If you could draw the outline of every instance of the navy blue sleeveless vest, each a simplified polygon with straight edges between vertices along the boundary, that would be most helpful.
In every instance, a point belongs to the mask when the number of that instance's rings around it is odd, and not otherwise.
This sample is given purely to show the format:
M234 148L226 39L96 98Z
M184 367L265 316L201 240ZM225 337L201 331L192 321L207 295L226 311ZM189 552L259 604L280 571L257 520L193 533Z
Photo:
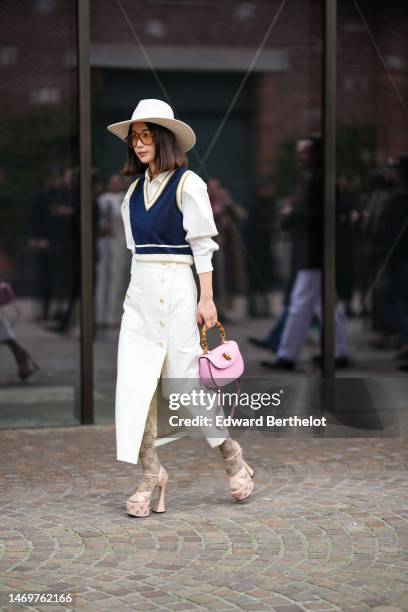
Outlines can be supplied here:
M176 191L180 180L188 168L182 167L177 169L170 178L159 197L150 208L146 210L144 198L144 189L145 175L140 178L134 191L131 196L129 204L130 220L131 229L135 245L135 254L167 254L192 255L192 250L186 238L186 232L183 227L183 215L177 204Z

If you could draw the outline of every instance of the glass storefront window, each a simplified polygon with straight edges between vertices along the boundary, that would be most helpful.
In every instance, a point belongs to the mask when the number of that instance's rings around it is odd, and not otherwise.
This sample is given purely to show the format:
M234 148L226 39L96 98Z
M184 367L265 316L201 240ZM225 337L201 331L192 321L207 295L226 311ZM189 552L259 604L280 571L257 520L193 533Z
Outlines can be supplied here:
M398 410L405 410L405 400L408 389L406 374L408 370L408 294L406 282L408 269L408 140L405 127L408 115L405 102L408 86L406 67L408 59L405 37L406 16L402 6L395 4L387 6L363 1L358 3L346 2L339 3L338 38L338 60L337 131L338 149L337 172L338 195L337 218L337 291L348 319L352 357L352 367L337 372L338 377L364 378L369 388L373 381L383 389L384 403Z
M129 182L119 176L127 154L126 145L106 131L107 125L130 117L140 98L159 98L170 102L178 117L192 126L197 136L197 146L188 154L189 166L206 181L219 233L220 250L214 254L214 289L219 318L226 328L228 337L238 340L245 357L246 375L268 378L285 375L320 377L320 365L311 359L320 353L321 306L320 285L323 260L323 191L321 113L322 83L322 17L319 3L303 2L301 16L291 7L265 2L237 6L211 14L211 27L205 27L207 3L183 3L183 21L173 19L173 3L146 3L142 15L133 4L123 4L121 12L111 9L110 19L117 25L114 39L103 28L96 0L91 4L91 38L93 163L101 179L97 208L98 220L94 228L97 244L95 303L96 320L95 359L96 421L113 420L117 343L132 254L125 246L120 205ZM311 292L306 317L292 316L280 361L298 368L271 368L289 313L289 306L305 288Z
M173 2L146 2L141 13L132 3L108 8L93 0L90 4L92 136L92 272L94 308L94 397L97 422L113 422L117 344L132 255L126 247L120 206L131 178L121 176L127 146L107 132L106 125L129 117L140 98L165 98L197 134L197 145L189 154L189 167L206 181L219 235L220 250L214 254L214 289L219 318L230 337L239 340L248 376L318 379L321 375L322 306L321 301L324 226L322 102L323 19L321 2L303 2L300 11L284 3L240 3L212 16L211 27L204 27L207 2L183 2L183 21L173 19ZM2 125L0 133L1 162L0 257L0 325L3 426L79 423L80 408L80 320L81 294L80 213L78 141L77 33L78 15L73 5L34 1L23 17L10 2L0 8L5 37L0 46ZM402 29L403 15L395 5L384 20L379 4L343 2L338 8L337 161L335 354L338 378L385 378L403 393L407 362L405 267L405 202L407 144L404 130L406 77ZM31 53L33 31L36 35L36 55Z
M1 201L0 212L0 275L1 291L0 326L0 402L2 427L59 425L79 423L80 394L79 390L80 226L80 204L78 186L78 129L77 120L76 15L75 4L48 2L25 3L24 12L16 3L6 2L0 8L3 35L0 50L1 97L0 160Z

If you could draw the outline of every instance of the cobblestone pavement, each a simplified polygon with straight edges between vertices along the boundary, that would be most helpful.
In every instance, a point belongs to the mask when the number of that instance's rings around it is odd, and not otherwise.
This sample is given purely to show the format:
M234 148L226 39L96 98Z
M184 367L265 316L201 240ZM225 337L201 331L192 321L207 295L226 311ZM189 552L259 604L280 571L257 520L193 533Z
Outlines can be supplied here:
M5 594L12 592L50 592L73 591L79 594L75 610L274 610L279 612L318 611L395 612L408 609L408 493L407 470L408 448L406 437L375 439L270 439L257 432L246 432L240 439L247 460L255 469L256 492L248 501L237 503L230 499L219 449L211 449L204 439L185 438L159 447L159 454L171 477L167 488L166 513L142 519L128 517L123 506L127 497L136 489L141 467L116 461L114 427L101 425L75 428L11 430L0 432L1 468L1 563L3 610L29 609L6 606ZM63 607L49 605L30 609L55 610Z

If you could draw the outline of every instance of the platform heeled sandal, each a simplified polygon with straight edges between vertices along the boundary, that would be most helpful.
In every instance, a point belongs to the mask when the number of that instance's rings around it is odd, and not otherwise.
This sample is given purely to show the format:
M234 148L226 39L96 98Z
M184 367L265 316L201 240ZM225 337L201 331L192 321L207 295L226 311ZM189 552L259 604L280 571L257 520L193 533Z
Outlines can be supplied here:
M233 476L229 477L230 491L231 496L237 501L241 501L248 498L252 493L254 489L254 471L245 461L242 457L242 460L244 464L242 468ZM242 456L242 449L239 444L239 449L231 456L223 459L226 462L234 458L239 454Z
M160 467L159 474L152 474L144 473L145 476L154 476L158 478L158 481L151 491L142 491L134 493L126 502L126 508L129 515L137 517L148 517L150 514L150 507L155 513L164 513L165 511L164 495L168 477L167 471L161 465ZM160 489L160 494L153 508L151 508L151 499L154 489L158 486Z

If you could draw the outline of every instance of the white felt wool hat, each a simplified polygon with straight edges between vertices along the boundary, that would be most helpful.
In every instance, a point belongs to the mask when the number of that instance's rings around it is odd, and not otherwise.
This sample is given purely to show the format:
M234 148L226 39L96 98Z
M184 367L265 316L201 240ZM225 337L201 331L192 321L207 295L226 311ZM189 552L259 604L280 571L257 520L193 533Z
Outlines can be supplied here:
M135 122L151 122L165 127L174 133L177 140L184 152L189 150L196 144L196 136L190 126L185 123L174 118L174 113L172 109L166 102L156 99L145 99L140 100L132 115L131 119L109 125L107 129L114 134L126 142L126 138L128 134L129 126Z

